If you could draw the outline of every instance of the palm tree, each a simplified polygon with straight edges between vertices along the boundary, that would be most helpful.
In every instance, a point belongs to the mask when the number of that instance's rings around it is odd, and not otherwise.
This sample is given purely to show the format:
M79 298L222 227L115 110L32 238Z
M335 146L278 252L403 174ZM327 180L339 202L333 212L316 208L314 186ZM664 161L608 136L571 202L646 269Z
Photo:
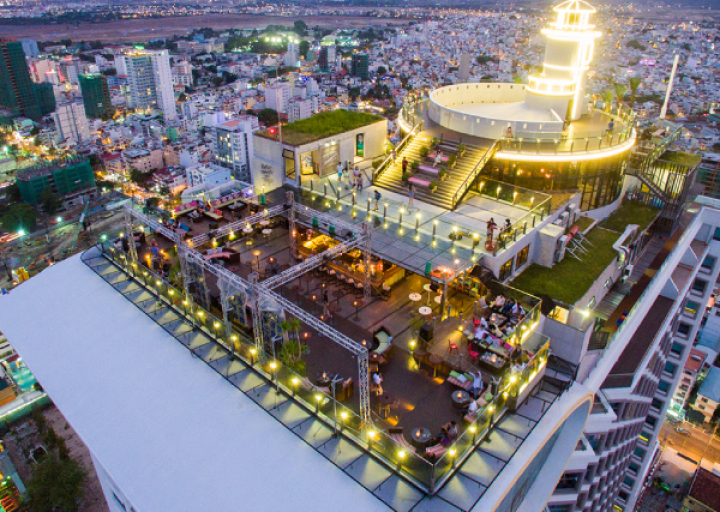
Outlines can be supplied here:
M612 101L614 96L613 91L609 90L604 91L604 97L603 97L605 105L605 108L606 112L610 112L611 108Z
M284 321L280 323L280 327L283 331L288 333L293 332L297 341L298 345L298 359L302 353L302 345L298 331L300 327L300 321L296 318L291 318L290 320Z
M625 93L627 92L628 88L628 87L623 84L614 84L614 86L613 86L616 98L617 98L618 104L622 104L624 99Z
M630 79L630 91L631 89L630 107L632 108L634 104L636 96L637 89L638 89L642 82L642 78L637 77L633 77L631 78Z

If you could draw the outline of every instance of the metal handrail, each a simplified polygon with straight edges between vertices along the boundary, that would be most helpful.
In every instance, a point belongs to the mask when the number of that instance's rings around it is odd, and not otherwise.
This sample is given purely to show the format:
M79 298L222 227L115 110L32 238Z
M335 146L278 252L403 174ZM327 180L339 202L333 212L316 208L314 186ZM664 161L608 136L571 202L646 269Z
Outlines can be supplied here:
M413 133L420 127L422 123L417 123L408 133L403 140L402 140L395 146L396 156L397 158L397 153L407 144L410 138L417 134ZM378 168L373 171L372 178L372 183L375 184L381 173L386 169L388 162L392 161L392 155L388 155L378 167Z
M479 173L492 156L494 156L499 146L500 139L497 139L483 156L473 169L464 182L458 188L453 197L452 205L452 209L455 209L459 201L464 195L469 188L471 184L477 177Z

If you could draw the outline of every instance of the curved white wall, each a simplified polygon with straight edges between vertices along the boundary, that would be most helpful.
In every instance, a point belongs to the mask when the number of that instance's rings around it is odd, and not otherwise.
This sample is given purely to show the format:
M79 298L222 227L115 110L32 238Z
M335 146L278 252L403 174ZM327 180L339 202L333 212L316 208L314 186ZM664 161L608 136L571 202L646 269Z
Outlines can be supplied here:
M454 131L484 138L496 139L504 137L508 126L512 127L513 133L526 132L553 131L557 132L562 131L563 121L532 122L518 121L511 121L458 111L455 107L466 104L495 103L520 103L525 101L526 93L524 84L507 83L470 83L447 86L432 91L429 98L428 113L430 119L442 126Z

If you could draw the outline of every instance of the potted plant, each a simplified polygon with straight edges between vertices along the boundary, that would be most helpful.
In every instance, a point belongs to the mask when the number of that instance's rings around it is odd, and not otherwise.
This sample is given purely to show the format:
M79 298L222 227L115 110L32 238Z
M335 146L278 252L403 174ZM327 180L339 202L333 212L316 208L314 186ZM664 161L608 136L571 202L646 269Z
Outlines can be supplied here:
M419 153L422 158L426 158L430 152L430 148L427 146L422 146L419 151Z
M464 144L460 143L457 147L457 154L461 157L464 153L466 149L466 147Z
M402 174L402 181L408 181L412 174L408 172L406 172Z
M440 140L436 137L432 137L430 141L430 145L433 149L434 148L438 145L439 141Z
M437 189L439 183L438 180L432 180L429 187L431 192L435 192Z
M438 177L440 181L444 181L447 175L447 170L445 169L439 170Z
M447 166L447 167L451 169L454 168L455 165L457 160L457 155L453 154L448 157Z
M306 377L306 363L301 358L303 351L303 345L297 340L293 339L284 343L281 350L280 359L283 364L302 377Z
M416 160L411 163L410 168L414 171L412 172L417 171L420 165L420 162Z

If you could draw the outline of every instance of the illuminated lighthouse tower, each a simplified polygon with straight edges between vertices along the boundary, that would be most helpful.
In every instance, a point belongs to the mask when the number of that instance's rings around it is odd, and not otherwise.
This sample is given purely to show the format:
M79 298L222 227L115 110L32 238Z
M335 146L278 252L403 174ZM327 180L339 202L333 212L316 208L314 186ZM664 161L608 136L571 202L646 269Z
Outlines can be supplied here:
M530 75L525 104L533 109L552 110L561 118L572 121L579 119L587 110L587 100L585 92L588 68L593 55L594 40L601 35L590 23L590 14L597 12L591 5L582 0L568 0L556 6L553 10L558 13L557 20L541 32L548 38L542 73Z

